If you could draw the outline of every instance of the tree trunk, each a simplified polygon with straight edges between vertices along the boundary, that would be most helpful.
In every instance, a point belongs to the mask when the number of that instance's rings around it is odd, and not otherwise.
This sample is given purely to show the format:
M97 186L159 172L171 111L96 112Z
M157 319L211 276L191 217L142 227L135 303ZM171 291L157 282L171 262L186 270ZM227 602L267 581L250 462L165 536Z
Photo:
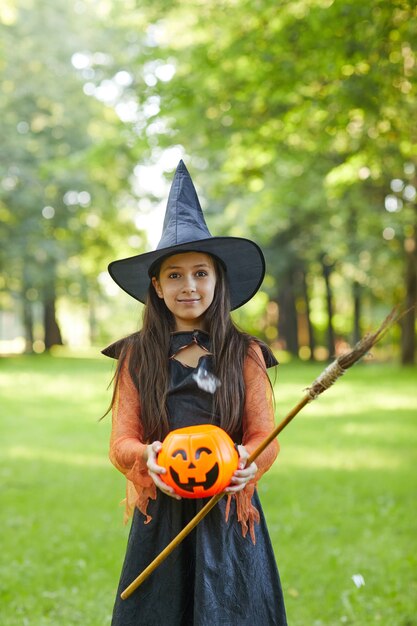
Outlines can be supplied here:
M407 251L405 287L406 285L406 300L405 304L408 311L401 321L401 327L402 331L401 338L401 364L408 365L414 364L415 360L415 350L416 344L415 331L417 296L417 232L414 240L409 241L410 249Z
M44 305L44 337L45 349L48 350L55 345L63 345L61 333L56 317L56 313L55 294L49 294L48 298L45 298L43 305Z
M279 314L278 319L278 330L279 338L283 340L286 348L293 356L298 356L299 347L298 336L298 325L294 291L291 276L288 276L280 288L278 299Z
M315 360L314 354L315 350L315 344L314 329L311 320L311 313L309 299L307 280L307 274L304 270L302 273L302 283L303 295L305 303L305 308L309 339L310 358L311 362Z
M28 268L30 268L32 260L25 257L23 259L23 266L21 290L22 308L22 317L25 340L25 353L33 353L34 335L34 324L33 305L27 297L27 293L32 286L30 274Z
M361 338L361 329L360 325L361 313L361 289L360 284L356 281L354 281L353 286L353 300L354 308L353 331L353 344L355 345Z
M33 329L34 326L33 311L32 305L30 301L29 302L23 293L22 297L23 299L23 323L25 335L25 353L33 353L34 334Z
M330 281L330 276L333 269L333 266L327 263L326 263L325 259L322 259L322 269L326 287L326 303L328 318L327 343L328 353L328 358L331 359L334 357L336 351L335 348L335 338L333 324L333 302L332 291Z

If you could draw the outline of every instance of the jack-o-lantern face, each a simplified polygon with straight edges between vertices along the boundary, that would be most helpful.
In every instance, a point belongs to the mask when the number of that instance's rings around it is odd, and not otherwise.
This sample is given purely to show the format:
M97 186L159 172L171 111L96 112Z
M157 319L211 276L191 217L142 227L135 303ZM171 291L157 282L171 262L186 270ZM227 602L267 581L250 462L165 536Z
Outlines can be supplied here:
M158 464L167 470L166 474L161 475L161 479L175 490L180 495L187 498L195 498L211 496L221 492L229 483L238 463L238 455L230 438L222 429L212 425L201 425L171 431L164 440L162 449L158 456Z

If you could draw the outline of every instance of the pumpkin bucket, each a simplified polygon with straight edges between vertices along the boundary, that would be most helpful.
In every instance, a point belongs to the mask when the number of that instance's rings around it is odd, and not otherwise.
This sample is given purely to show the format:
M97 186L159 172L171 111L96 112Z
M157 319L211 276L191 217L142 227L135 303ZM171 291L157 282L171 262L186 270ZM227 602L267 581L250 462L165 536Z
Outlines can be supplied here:
M177 494L185 498L198 498L209 497L222 492L228 485L238 465L238 454L230 437L223 429L210 424L206 424L173 430L167 435L162 444L162 448L158 455L158 464L166 469L166 473L159 476L167 484L172 487Z

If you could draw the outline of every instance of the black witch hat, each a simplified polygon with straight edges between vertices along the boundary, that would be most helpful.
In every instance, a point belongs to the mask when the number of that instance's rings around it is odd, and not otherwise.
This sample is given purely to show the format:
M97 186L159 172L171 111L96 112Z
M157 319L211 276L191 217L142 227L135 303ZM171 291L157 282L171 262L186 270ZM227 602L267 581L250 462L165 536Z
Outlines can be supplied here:
M111 277L123 290L136 299L145 303L151 278L155 273L162 260L166 257L184 252L204 252L218 258L225 268L229 286L232 309L236 309L252 298L259 288L263 280L265 272L265 262L263 254L258 245L248 239L233 237L212 237L206 224L193 182L185 165L181 159L175 173L168 199L162 234L156 250L124 259L113 261L108 268Z

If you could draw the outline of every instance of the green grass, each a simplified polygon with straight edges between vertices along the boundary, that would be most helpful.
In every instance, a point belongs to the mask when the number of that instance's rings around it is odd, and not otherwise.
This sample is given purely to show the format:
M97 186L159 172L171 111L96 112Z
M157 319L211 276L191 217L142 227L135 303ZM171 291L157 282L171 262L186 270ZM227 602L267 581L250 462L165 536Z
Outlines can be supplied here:
M290 626L333 626L345 624L359 626L417 626L417 466L417 369L367 363L354 368L328 392L307 407L281 435L281 455L259 487L281 575ZM108 626L128 531L117 503L123 498L124 480L107 460L110 418L97 422L111 398L106 388L112 374L112 363L106 359L35 356L3 359L0 363L0 470L1 490L0 625L5 626ZM302 363L280 366L276 387L277 419L282 418L322 368ZM357 588L351 578L361 573L366 585Z

